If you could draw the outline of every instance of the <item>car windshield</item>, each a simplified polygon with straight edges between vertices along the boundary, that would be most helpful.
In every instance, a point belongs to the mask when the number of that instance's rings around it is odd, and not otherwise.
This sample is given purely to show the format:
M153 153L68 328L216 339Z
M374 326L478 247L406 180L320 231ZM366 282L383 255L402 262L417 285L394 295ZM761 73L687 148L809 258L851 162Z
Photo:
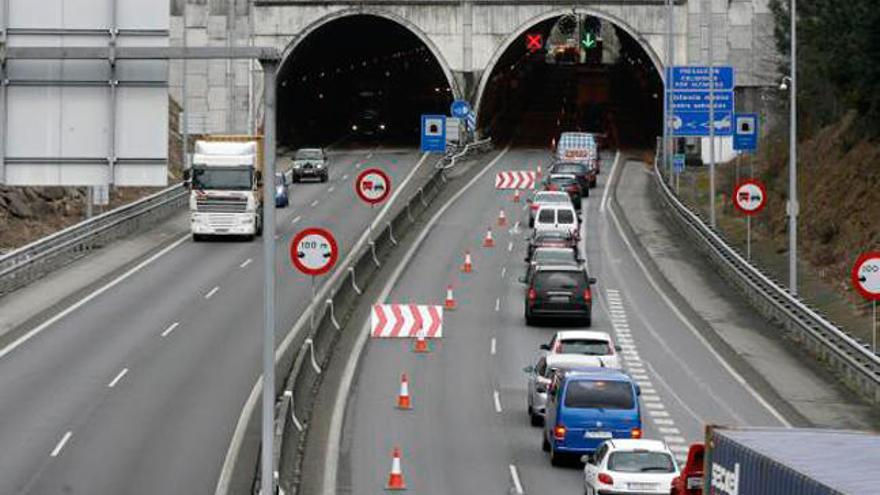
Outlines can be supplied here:
M569 263L576 262L573 250L539 249L534 253L534 261L540 264L563 263Z
M538 273L535 280L535 284L538 289L548 290L563 289L575 290L585 285L583 273L578 271L543 271Z
M564 194L539 193L535 198L534 202L543 204L556 203L568 203L570 200L568 196Z
M635 400L632 388L629 383L621 381L599 380L579 380L570 380L565 393L564 406L574 408L628 410L633 409Z
M321 150L311 149L301 149L296 152L295 159L300 160L319 160L323 158Z
M675 466L671 456L662 452L628 451L620 451L611 453L608 462L608 469L612 471L631 473L647 472L662 473L671 473L675 471Z
M192 185L193 189L202 190L250 190L252 185L252 174L253 170L250 168L205 168L195 167L192 172Z
M564 354L578 354L596 356L601 356L610 355L611 351L609 343L603 340L589 339L567 339L559 341L557 352Z

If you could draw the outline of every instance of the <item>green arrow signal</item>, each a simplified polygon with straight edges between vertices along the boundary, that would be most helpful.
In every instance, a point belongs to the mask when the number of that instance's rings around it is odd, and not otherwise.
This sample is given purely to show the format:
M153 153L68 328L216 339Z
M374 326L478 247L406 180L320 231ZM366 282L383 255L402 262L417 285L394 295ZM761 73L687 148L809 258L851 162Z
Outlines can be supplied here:
M586 47L584 48L590 49L596 46L597 42L596 38L594 38L592 33L586 33L583 40L582 39L582 44Z

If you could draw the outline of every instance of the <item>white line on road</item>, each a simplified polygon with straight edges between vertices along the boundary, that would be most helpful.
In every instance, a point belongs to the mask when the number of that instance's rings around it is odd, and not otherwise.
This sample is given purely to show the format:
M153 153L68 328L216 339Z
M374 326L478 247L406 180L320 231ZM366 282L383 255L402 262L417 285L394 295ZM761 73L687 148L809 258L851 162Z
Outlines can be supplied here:
M179 322L175 322L170 325L161 333L161 337L165 337L175 330L179 325Z
M349 175L347 174L345 174L342 176L342 180L347 180L349 177Z
M500 399L500 395L498 391L494 389L493 394L493 396L495 409L497 413L501 413L502 409Z
M297 223L301 220L301 216L297 215L291 222L292 225Z
M328 193L333 192L335 190L335 186L330 186L328 189Z
M503 266L501 272L501 278L503 279L505 277L506 273L506 266Z
M508 252L512 252L513 247L513 243L511 240L508 245Z
M128 368L123 368L113 379L112 381L107 384L108 388L112 388L129 372Z
M491 340L490 350L490 354L493 355L497 354L496 353L496 338L493 337Z
M51 453L51 457L57 457L66 444L72 436L72 431L67 431L55 447Z
M240 264L240 268L244 268L251 264L253 260L250 257Z
M83 298L17 339L7 346L0 350L0 359L1 359L26 342L50 326L115 286L152 263L159 258L177 247L190 238L191 234L187 233L175 241L171 244L110 282Z
M495 305L495 310L496 312L500 310L500 298L496 298Z
M606 205L609 192L612 189L611 184L614 173L619 162L620 154L617 150L615 157L611 170L608 176L608 181L605 185L603 195L601 200L599 209L599 213L603 213Z
M355 166L356 169L360 169L362 165L362 163L358 162Z
M219 290L219 286L216 286L208 292L204 297L206 298L204 299L209 299L214 295L215 295L218 290Z
M312 207L313 207L317 206L319 202L318 200L314 200L310 205Z
M518 495L524 495L523 487L520 480L516 466L511 464L509 465L510 473L514 487L514 493Z

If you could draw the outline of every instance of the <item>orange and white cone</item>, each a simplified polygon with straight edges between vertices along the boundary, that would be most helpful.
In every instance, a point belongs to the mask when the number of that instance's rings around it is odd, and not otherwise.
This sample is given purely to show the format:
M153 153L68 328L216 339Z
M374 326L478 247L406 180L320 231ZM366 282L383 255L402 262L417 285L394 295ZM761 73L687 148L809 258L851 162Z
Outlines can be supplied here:
M423 332L419 332L416 338L415 343L413 348L413 352L418 353L430 353L430 349L427 341L425 337Z
M387 484L385 488L387 490L396 490L394 491L406 490L406 486L401 466L401 455L399 447L395 447L392 453L392 465Z
M457 304L454 298L453 289L453 285L448 285L447 288L445 301L444 306L444 310L452 310L456 309Z
M505 213L503 209L502 208L499 212L497 223L499 227L503 227L507 225L507 219Z
M465 253L465 259L464 263L461 268L461 271L465 273L471 273L473 269L471 256L469 252L467 250Z
M539 180L542 176L542 168L540 164L538 166L537 164L536 175L538 179L539 177Z
M520 193L519 189L516 189L512 200L515 203L519 203L520 201Z
M412 409L411 399L409 392L408 380L407 376L404 372L401 376L400 390L397 401L397 408L399 409L408 410Z
M492 236L492 233L491 228L487 229L487 230L485 238L484 238L482 246L486 248L491 248L495 246L494 240Z

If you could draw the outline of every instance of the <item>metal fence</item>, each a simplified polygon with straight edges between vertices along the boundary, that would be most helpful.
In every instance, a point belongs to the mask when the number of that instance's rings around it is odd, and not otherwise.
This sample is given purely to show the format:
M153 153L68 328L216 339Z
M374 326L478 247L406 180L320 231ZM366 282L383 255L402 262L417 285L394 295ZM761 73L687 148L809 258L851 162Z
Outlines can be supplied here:
M0 258L0 297L26 285L104 246L117 239L153 226L186 205L188 191L183 185L178 184L129 204L122 206L69 227L8 253Z
M666 210L698 248L706 254L712 263L719 267L723 275L740 290L750 303L768 319L784 328L792 339L798 342L811 354L835 372L850 387L875 404L880 404L880 356L872 352L870 345L848 334L829 320L817 310L790 292L780 283L746 260L744 255L726 241L720 233L710 228L704 220L685 205L664 180L663 173L656 159L654 165L656 189L667 206Z

